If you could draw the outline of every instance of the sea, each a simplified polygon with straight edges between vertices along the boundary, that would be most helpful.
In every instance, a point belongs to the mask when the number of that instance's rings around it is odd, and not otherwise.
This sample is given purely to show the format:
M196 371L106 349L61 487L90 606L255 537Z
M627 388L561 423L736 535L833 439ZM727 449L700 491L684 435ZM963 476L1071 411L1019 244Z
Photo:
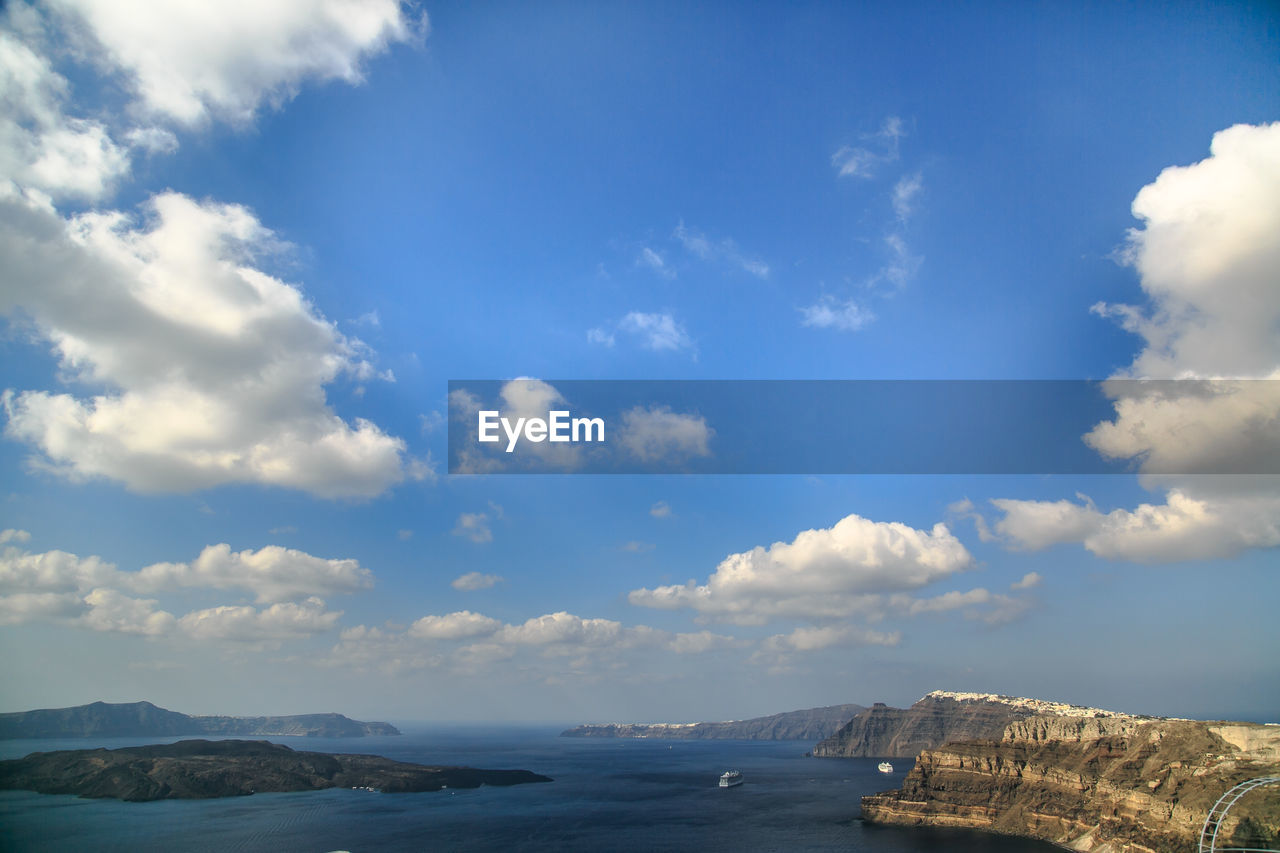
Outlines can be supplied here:
M408 762L528 770L553 778L553 783L399 794L343 789L290 793L263 793L233 798L132 803L12 791L0 791L0 851L219 851L315 851L696 851L700 853L741 853L745 851L863 851L867 853L1046 853L1060 849L1048 844L968 830L884 827L860 821L860 796L898 786L912 762L898 758L890 775L877 771L878 759L818 759L804 755L812 744L792 741L611 739L559 737L562 727L401 726L402 735L354 739L266 738L300 750L375 754ZM0 758L20 757L34 751L130 746L181 739L107 738L0 741ZM717 778L729 768L742 771L744 785L721 790Z

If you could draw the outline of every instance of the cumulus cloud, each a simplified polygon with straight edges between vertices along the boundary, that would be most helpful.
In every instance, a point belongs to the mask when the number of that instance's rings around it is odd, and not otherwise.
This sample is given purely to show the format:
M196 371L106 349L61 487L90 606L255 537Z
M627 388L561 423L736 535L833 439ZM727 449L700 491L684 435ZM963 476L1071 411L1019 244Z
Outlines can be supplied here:
M279 603L261 610L250 606L222 606L190 612L177 621L179 628L192 637L199 639L257 643L305 638L332 630L341 616L342 611L327 611L323 599L311 597L304 601Z
M855 299L839 300L825 294L815 304L799 309L802 315L802 325L818 328L829 328L839 331L858 331L874 320L875 316L871 311L860 304Z
M649 513L652 517L661 519L671 517L672 513L672 509L668 503L664 501L657 501L649 508Z
M971 567L973 557L942 523L925 532L897 522L877 522L851 514L829 528L803 531L790 543L781 542L728 556L703 585L691 579L687 584L638 589L628 595L635 605L665 609L691 608L705 618L741 624L763 624L777 617L799 618L816 621L837 619L874 610L881 605L880 594L918 589Z
M29 46L19 34L0 27L0 185L6 183L41 191L56 199L65 198L95 200L105 197L129 170L128 150L114 142L102 122L65 115L70 86L66 78L54 70L48 59ZM16 3L10 8L0 10L0 24L14 25L14 17L30 14L24 6Z
M129 597L115 590L103 588L94 590L84 598L90 608L83 618L81 623L95 630L152 636L167 634L174 628L176 621L172 614L157 608L158 601L151 599L137 599Z
M622 413L621 423L616 432L616 442L624 451L642 462L648 463L663 460L678 460L712 455L708 444L715 433L702 416L675 412L666 407L645 408L637 406Z
M868 645L895 646L901 641L901 632L881 632L845 625L820 627L800 627L787 634L780 634L767 638L761 645L763 650L773 652L800 651L813 651L835 646L855 646Z
M72 479L109 478L142 492L187 491L231 483L257 483L295 488L325 497L365 497L377 494L405 478L405 443L362 418L349 425L326 405L324 387L344 375L362 381L377 376L363 343L344 336L318 314L298 287L274 278L252 264L280 245L245 207L197 201L171 191L149 200L144 223L119 212L86 213L64 222L51 211L13 197L0 199L0 254L10 263L0 312L22 311L52 346L67 376L105 389L91 397L42 391L4 392L7 435L37 447L34 465Z
M1219 495L1201 500L1180 489L1171 489L1163 504L1143 503L1131 510L1119 508L1103 514L1091 502L998 500L992 502L1006 514L995 527L1015 547L1034 550L1065 542L1078 542L1099 557L1145 563L1161 563L1234 556L1248 549L1280 546L1280 494Z
M427 639L441 639L452 640L491 635L502 626L502 622L470 611L459 611L442 616L428 615L417 620L409 628L407 632L410 636Z
M627 667L627 653L672 653L681 655L698 654L741 645L735 638L707 631L675 634L643 625L627 626L614 620L581 617L564 611L544 614L519 623L507 623L470 611L461 611L441 616L431 614L418 620L402 633L363 626L344 630L325 663L344 666L377 667L392 672L449 664L470 674L511 661L523 674L530 662L540 659L554 661L558 675L585 673L595 661L609 667Z
M486 574L479 572L468 572L451 581L451 585L454 589L462 591L473 591L491 588L504 581L500 575Z
M1023 576L1020 580L1011 584L1010 589L1015 591L1034 588L1040 585L1043 579L1039 573L1035 572L1029 572Z
M400 0L283 0L271 4L269 12L253 0L228 0L215 8L196 0L173 0L158 5L132 0L55 0L50 5L60 16L65 26L76 32L99 64L122 72L139 112L194 126L213 117L246 123L263 104L276 106L291 98L305 81L341 80L352 84L362 80L361 62L395 42L410 39L418 25L406 16Z
M178 631L197 638L266 641L302 636L330 629L341 614L327 611L315 592L349 592L370 586L373 575L353 560L325 560L294 550L270 546L257 551L232 552L226 544L207 547L193 563L156 563L135 572L123 571L95 556L84 558L62 551L31 553L11 544L0 550L0 622L67 621L96 630L150 636L167 635ZM157 599L131 597L121 590L150 593L189 588L212 589L242 588L254 592L259 603L276 602L262 610L247 606L219 607L196 611L179 618L159 608ZM290 598L304 599L301 603L284 600Z
M995 501L1004 515L995 528L1014 547L1035 549L1063 542L1078 542L1100 557L1151 563L1233 556L1247 549L1280 546L1280 487L1275 476L1180 476L1195 471L1219 474L1270 473L1280 452L1280 264L1280 123L1261 126L1238 125L1214 134L1208 158L1186 167L1169 167L1135 196L1133 212L1143 225L1130 231L1121 258L1135 269L1150 306L1096 304L1095 313L1116 318L1144 344L1133 363L1104 386L1114 399L1115 419L1097 425L1084 440L1106 457L1136 460L1146 486L1167 489L1164 499L1103 513L1087 501Z
M159 563L145 567L132 576L122 575L122 579L129 588L145 593L187 587L215 589L245 589L253 592L258 603L280 602L305 596L350 593L373 586L373 574L353 559L324 559L298 550L266 545L258 551L233 552L228 544L206 546L196 560L189 563Z

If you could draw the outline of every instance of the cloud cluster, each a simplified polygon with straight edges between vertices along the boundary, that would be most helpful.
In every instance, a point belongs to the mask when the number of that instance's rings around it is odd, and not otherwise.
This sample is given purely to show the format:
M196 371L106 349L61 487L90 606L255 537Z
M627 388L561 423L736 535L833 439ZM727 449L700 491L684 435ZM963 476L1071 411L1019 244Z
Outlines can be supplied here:
M1260 126L1238 125L1214 134L1208 158L1189 166L1168 168L1136 195L1132 210L1143 226L1131 230L1121 258L1135 269L1150 306L1096 304L1093 312L1115 318L1144 341L1137 358L1108 385L1114 400L1115 419L1098 424L1084 439L1106 457L1137 460L1147 486L1166 489L1164 500L1103 512L1090 502L994 500L1003 517L994 527L1012 546L1031 550L1072 541L1105 558L1151 563L1227 557L1248 549L1280 546L1280 479L1273 475L1280 453L1280 241L1280 123ZM1170 476L1169 472L1198 471L1226 474L1269 473L1274 476ZM1215 380L1137 383L1131 379Z
M633 590L628 599L635 605L663 609L693 609L706 619L755 626L781 617L817 621L843 619L855 614L870 615L882 610L885 593L919 589L972 567L972 556L942 523L925 532L897 522L878 522L851 514L829 528L803 531L791 543L781 542L725 557L707 581Z
M903 288L918 272L924 260L909 247L906 235L907 226L918 208L919 199L924 189L923 173L919 170L901 175L888 194L894 217L880 241L884 254L880 268L862 282L862 289L872 294L885 282L894 290ZM830 158L839 178L870 180L877 177L900 158L900 142L906 135L902 120L890 115L876 133L864 135L861 146L843 146ZM868 293L839 296L824 294L813 304L799 307L802 326L854 333L876 320L876 315L868 304Z
M741 645L735 638L706 631L691 633L673 633L642 625L630 626L603 618L585 618L563 611L540 615L519 623L507 623L469 610L422 617L402 632L361 625L345 630L324 663L331 665L363 667L374 666L391 673L447 665L472 674L482 668L506 661L519 660L551 662L552 671L560 675L585 674L596 668L626 666L623 654L643 651L682 654L700 654Z
M0 542L0 625L36 621L69 621L95 630L149 636L179 634L194 638L259 643L301 638L332 630L342 611L328 611L320 595L348 593L372 586L372 574L352 559L322 559L296 550L268 546L256 551L232 552L228 544L209 546L191 563L157 563L129 573L95 556L84 558L59 550L35 553L8 543L28 541L23 531L3 531ZM179 618L160 608L158 599L133 597L126 593L154 594L188 589L203 590L241 589L251 594L262 608L246 605L222 606L191 611Z
M275 0L268 9L253 0L225 0L215 8L198 0L170 0L160 5L131 0L55 0L49 5L96 63L122 75L137 112L186 125L194 125L215 118L247 123L264 103L274 107L293 97L304 82L338 80L356 84L362 80L361 63L394 42L409 39L421 26L407 18L400 0Z
M49 344L69 382L85 383L85 394L9 390L4 393L7 435L34 446L33 465L72 479L107 478L144 492L187 491L235 482L284 486L326 497L368 497L406 478L427 476L427 467L406 455L404 443L367 420L343 421L326 402L325 387L343 378L356 382L392 377L375 372L368 347L342 334L309 303L299 287L272 275L263 267L285 247L244 207L166 192L147 198L137 213L99 209L65 218L53 205L63 199L103 200L128 175L134 151L172 152L177 137L152 121L199 123L211 117L247 120L264 103L279 104L307 79L358 81L360 60L409 35L412 26L397 2L354 3L347 0L286 0L264 16L261 4L235 2L212 11L200 3L180 2L124 13L118 3L62 0L40 9L17 1L0 10L0 251L7 270L0 312ZM132 97L130 110L120 116L93 109L94 119L74 115L71 85L50 60L53 34L76 45L70 55L93 64Z

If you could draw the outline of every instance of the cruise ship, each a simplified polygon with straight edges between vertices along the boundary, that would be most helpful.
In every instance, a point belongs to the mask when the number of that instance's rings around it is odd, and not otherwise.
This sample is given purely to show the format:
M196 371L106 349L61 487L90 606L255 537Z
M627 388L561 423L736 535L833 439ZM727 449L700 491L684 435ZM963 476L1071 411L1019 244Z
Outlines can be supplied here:
M889 762L885 761L878 764L878 770L883 773L888 774L893 772L893 767Z
M719 787L724 788L734 787L743 783L743 777L740 771L734 770L730 770L722 774L719 780Z

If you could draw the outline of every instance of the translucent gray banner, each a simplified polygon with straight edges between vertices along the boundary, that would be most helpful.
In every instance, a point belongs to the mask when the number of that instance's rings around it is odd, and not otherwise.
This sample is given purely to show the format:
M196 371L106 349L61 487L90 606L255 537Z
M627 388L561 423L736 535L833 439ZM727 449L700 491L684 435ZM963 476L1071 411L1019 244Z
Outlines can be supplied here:
M969 381L813 380L514 380L451 380L449 384L448 470L450 474L1157 474L1280 474L1280 380L973 380Z

